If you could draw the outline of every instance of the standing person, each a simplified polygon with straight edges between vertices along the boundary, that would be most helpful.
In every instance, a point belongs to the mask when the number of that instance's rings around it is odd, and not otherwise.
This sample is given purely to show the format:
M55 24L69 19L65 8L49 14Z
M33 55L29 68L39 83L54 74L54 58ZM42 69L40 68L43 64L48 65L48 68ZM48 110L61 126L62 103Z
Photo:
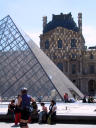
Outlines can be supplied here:
M21 105L20 98L21 100L21 95L18 95L17 99L15 101L15 126L19 124L17 123L20 123L21 115L20 109Z
M51 105L50 103L49 110L48 119L48 123L53 124L55 120L56 116L56 112L57 108L56 103L54 100L51 100Z
M28 125L27 125L30 114L30 109L29 111L30 107L30 102L34 102L33 98L29 95L27 93L28 89L27 91L27 88L22 88L21 92L22 96L20 100L21 106L21 114L20 127L23 128L28 128Z
M46 108L45 103L41 103L42 110L39 115L39 123L42 123L43 121L43 116L45 118L44 121L45 122L47 118L47 106Z

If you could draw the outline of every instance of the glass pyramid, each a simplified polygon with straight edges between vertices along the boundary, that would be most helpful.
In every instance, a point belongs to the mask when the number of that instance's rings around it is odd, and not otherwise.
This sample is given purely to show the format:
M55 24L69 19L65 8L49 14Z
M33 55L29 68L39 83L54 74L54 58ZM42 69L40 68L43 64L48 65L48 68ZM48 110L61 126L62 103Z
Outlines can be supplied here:
M31 39L31 43L27 41L21 31L19 31L15 24L12 20L10 16L8 16L1 20L0 21L0 97L3 99L8 100L14 98L20 93L20 89L23 87L27 87L28 89L28 93L38 101L40 100L45 101L49 101L53 99L57 101L62 101L63 99L64 91L69 93L70 96L72 96L72 92L76 92L74 93L80 97L82 97L83 96L81 92L73 85L55 65L51 62L47 56L46 57L39 48L36 48L35 44L34 44Z
M0 21L0 94L2 98L4 98L9 99L15 97L19 93L21 88L23 87L27 87L29 91L27 92L31 95L37 100L50 101L52 98L56 100L62 100L62 98L60 94L59 94L51 81L44 70L32 51L29 47L25 40L16 26L10 17L11 16L8 16L6 17Z

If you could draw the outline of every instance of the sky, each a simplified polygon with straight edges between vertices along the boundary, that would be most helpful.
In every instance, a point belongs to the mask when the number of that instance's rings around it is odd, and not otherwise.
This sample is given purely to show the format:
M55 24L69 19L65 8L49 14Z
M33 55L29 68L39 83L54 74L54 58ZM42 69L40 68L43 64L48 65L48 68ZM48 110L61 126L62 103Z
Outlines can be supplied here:
M81 12L82 12L82 23L83 35L85 39L85 44L87 47L96 45L96 0L0 0L0 19L4 18L5 16L10 15L13 20L16 24L18 26L31 37L36 44L39 45L40 40L39 37L42 32L43 29L42 24L43 24L42 19L43 16L47 16L48 22L52 20L52 14L53 14L57 15L61 13L66 14L70 12L71 12L72 16L77 24L78 22L78 13Z

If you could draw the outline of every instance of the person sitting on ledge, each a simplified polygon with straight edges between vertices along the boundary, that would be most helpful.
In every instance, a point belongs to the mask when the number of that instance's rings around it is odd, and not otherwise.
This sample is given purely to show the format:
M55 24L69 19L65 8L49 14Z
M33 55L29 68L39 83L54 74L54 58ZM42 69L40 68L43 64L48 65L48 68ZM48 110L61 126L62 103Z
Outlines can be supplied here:
M94 103L94 100L92 96L89 96L88 99L88 103Z
M45 103L41 103L42 110L39 114L39 123L43 123L44 122L45 123L47 119L47 106L46 108Z
M47 122L49 124L54 124L55 122L56 116L56 112L57 108L56 103L54 100L51 100L51 103L49 107L49 110Z
M69 102L68 95L68 93L65 93L64 96L64 102L67 103Z
M38 107L36 102L32 102L31 107L32 110L31 111L30 116L28 122L31 123L38 120L38 110L39 112Z
M8 111L7 115L11 115L13 119L11 120L14 121L14 117L15 109L15 100L11 100L11 104L10 102L8 106Z
M9 112L9 111L14 112L15 108L15 100L11 100L11 104L10 102L8 106L8 114Z

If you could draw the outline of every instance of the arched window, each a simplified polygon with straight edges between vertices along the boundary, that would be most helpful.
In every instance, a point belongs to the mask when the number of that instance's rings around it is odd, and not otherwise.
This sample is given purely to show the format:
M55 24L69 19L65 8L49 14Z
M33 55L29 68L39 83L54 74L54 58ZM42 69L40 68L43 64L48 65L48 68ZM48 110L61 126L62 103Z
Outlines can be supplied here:
M71 41L71 48L76 48L76 41L77 40L73 39Z
M45 49L49 49L49 40L46 40L45 43Z
M58 40L58 48L62 48L62 40Z
M57 66L63 73L63 64L61 63L59 63L58 62Z

